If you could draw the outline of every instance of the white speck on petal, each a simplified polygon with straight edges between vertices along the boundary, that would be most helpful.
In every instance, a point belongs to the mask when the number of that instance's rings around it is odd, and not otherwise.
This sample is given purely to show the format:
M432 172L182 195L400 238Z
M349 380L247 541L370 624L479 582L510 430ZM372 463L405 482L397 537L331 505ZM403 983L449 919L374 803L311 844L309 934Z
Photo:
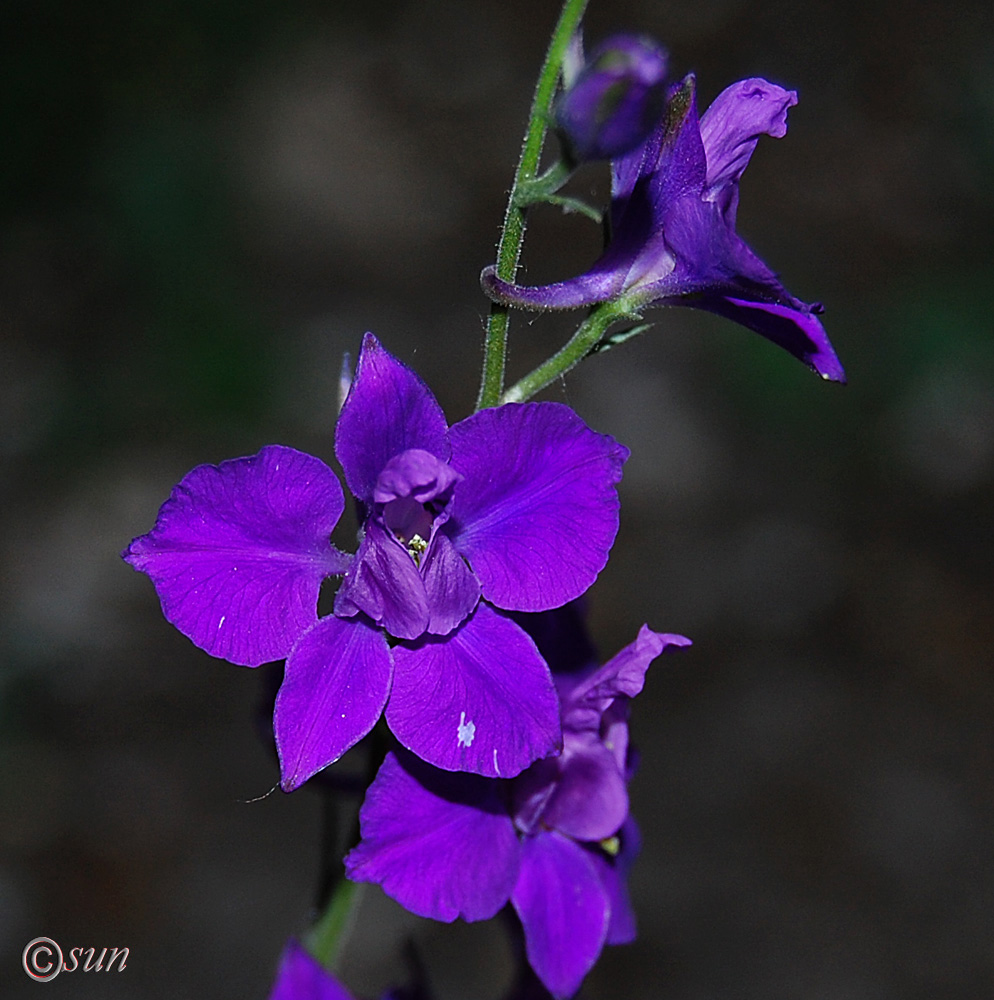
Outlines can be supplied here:
M217 627L219 631L221 627L222 627L225 621L226 617L226 615L222 615L219 621Z
M493 753L493 759L494 769L498 777L501 775L498 763L498 756L497 748L494 748Z
M475 736L476 727L472 721L467 722L464 710L460 715L460 720L457 731L457 746L463 746L470 747Z

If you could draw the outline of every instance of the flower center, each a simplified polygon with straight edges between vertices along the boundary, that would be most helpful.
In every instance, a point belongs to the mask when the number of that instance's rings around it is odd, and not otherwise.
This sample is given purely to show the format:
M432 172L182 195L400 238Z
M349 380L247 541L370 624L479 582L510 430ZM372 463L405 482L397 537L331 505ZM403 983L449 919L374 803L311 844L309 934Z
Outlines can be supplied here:
M443 511L451 496L453 487L462 477L446 463L431 453L418 449L409 449L391 458L379 476L373 494L374 503L382 504L381 514L383 523L396 540L403 546L418 567L429 545L434 522Z
M400 497L385 504L383 512L384 523L400 544L404 546L416 564L420 565L421 558L428 546L434 516L426 504L420 503L412 497Z

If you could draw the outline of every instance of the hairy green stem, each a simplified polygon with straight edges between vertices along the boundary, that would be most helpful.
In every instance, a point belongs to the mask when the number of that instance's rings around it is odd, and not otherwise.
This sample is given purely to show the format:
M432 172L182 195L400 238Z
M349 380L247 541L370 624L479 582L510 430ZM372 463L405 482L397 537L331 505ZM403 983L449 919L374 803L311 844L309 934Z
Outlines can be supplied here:
M504 392L500 399L501 403L526 401L576 365L596 347L613 323L622 320L636 320L640 318L634 303L623 297L602 304L593 309L571 338L558 352Z
M535 91L521 154L510 194L498 248L496 268L497 276L507 282L515 281L526 225L524 208L519 205L518 187L535 180L547 130L557 83L570 40L578 26L589 0L565 0L555 27ZM491 309L486 332L484 361L477 409L498 405L503 388L507 345L508 307L494 304Z

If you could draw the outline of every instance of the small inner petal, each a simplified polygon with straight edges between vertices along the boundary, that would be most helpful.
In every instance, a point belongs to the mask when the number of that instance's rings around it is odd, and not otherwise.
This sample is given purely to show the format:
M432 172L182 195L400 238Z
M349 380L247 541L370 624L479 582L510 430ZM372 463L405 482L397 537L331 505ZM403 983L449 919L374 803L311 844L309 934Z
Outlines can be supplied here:
M373 494L374 502L387 503L406 496L425 504L436 499L444 503L450 498L452 488L461 476L445 462L428 452L418 449L410 449L391 458L379 475Z
M386 525L396 539L406 546L417 536L423 541L430 537L433 517L423 504L411 497L400 497L385 504L383 514Z

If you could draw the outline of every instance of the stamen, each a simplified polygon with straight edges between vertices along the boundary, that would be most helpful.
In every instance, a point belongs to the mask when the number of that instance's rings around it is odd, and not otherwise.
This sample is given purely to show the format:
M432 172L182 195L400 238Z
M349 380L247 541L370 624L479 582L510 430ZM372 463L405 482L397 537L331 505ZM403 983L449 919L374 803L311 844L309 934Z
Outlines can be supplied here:
M620 838L616 835L604 839L599 842L600 848L610 857L617 857L621 848Z
M428 542L418 534L414 534L409 541L406 542L406 548L409 554L412 558L417 566L420 566L420 562L421 558L428 546Z

